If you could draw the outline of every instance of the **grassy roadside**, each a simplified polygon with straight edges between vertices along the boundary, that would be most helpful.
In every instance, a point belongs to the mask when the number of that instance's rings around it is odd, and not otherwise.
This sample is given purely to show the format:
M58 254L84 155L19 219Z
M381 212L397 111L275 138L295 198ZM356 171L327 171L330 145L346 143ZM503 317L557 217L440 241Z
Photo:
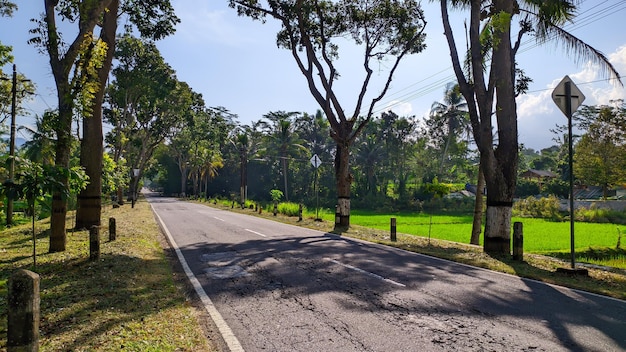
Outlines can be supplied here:
M89 261L89 233L85 231L67 232L67 251L60 253L48 253L48 233L42 230L49 228L49 220L36 223L37 243L37 267L33 270L32 250L32 235L30 225L19 226L0 232L0 350L6 350L7 324L7 280L14 270L23 268L37 272L41 278L41 304L40 351L213 351L217 349L206 337L200 326L197 313L185 297L186 293L180 277L177 279L162 244L163 240L148 203L140 200L133 209L129 204L116 209L106 206L103 216L103 226L101 230L101 255L98 261ZM108 217L116 217L117 239L112 242L108 241ZM68 217L68 228L73 225L74 219Z
M567 261L547 256L532 254L524 254L524 261L514 261L510 258L496 258L484 253L482 247L465 244L398 233L396 242L391 242L387 231L352 225L348 230L339 234L345 236L382 244L470 265L537 280L552 284L573 288L626 300L626 270L609 270L589 268L589 277L575 276L556 272L557 268L566 268L570 265ZM297 217L289 217L281 215L273 216L272 212L265 211L261 214L249 209L232 208L218 202L217 204L209 203L203 203L210 206L262 217L298 226L302 226L328 232L334 232L334 223L330 221L315 221L313 217L305 217L299 222Z

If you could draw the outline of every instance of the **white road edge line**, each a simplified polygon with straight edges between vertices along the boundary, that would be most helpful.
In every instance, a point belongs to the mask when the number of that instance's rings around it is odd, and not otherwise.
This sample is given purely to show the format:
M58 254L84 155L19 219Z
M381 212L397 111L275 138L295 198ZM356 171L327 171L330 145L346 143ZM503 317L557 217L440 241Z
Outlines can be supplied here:
M214 217L214 219L224 222L225 220L218 217Z
M213 320L222 336L230 351L237 352L244 352L244 350L240 343L215 306L202 287L198 280L193 273L187 263L182 253L177 245L168 229L159 215L153 210L171 245L174 249L181 264L187 276L201 300L206 310Z
M370 272L364 270L353 266L348 264L342 263L336 260L328 258L324 258L324 259L341 266L358 272L367 276L368 276L387 282L400 287L406 287L406 285L395 281L390 279L385 278L377 274Z
M267 236L263 234L249 229L245 229L245 231L247 231L253 233L262 237L267 237Z

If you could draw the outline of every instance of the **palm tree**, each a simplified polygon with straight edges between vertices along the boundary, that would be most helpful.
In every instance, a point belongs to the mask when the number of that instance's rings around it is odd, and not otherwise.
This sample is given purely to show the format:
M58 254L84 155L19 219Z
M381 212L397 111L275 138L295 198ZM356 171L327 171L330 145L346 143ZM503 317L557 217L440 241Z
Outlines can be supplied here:
M443 102L434 102L431 107L430 116L434 121L436 126L445 131L445 144L442 152L441 161L439 167L439 175L441 175L450 146L452 141L456 141L459 133L464 132L469 132L470 125L469 116L467 110L467 104L459 89L459 85L453 82L451 82L446 85Z
M281 111L279 112L272 112L263 116L273 123L269 136L269 147L276 152L281 161L284 185L284 190L285 200L289 202L288 189L288 166L289 158L300 151L307 151L303 141L295 131L295 125L291 119L298 113L294 112L286 113Z
M31 161L40 163L44 165L54 165L54 150L55 134L51 123L56 117L54 112L50 111L46 111L42 117L36 116L35 119L35 129L25 126L21 126L18 130L23 130L32 135L31 140L25 142L22 148L26 157Z
M385 158L385 152L382 144L375 135L368 135L363 138L365 139L358 147L357 154L355 158L358 165L360 165L364 170L367 179L365 192L369 193L372 192L376 193L376 168Z

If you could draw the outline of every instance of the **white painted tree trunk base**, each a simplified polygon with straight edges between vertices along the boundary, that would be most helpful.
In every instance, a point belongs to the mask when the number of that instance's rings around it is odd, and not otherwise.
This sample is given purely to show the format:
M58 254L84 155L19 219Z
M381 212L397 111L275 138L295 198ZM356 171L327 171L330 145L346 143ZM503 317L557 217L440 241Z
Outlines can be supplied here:
M510 240L511 234L511 230L512 206L498 206L488 205L486 211L486 218L484 240L484 250L489 253L504 254L510 254L511 248Z

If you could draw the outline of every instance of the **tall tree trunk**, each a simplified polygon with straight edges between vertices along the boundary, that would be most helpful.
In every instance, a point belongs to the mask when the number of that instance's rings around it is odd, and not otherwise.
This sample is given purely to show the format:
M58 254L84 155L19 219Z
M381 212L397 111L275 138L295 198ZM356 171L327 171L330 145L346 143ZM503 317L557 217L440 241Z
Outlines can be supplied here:
M57 127L57 143L55 149L55 166L65 170L69 169L71 137L72 109L72 102L66 97L70 97L70 91L69 84L62 82L57 85L59 100L59 123ZM50 226L51 231L50 235L49 252L58 252L65 251L66 247L66 229L67 199L60 190L54 190L52 198L52 210ZM63 187L68 188L69 184L67 175L60 174L59 181Z
M90 228L95 225L99 226L101 222L103 143L102 114L102 107L107 79L110 71L115 50L115 36L117 28L117 16L119 1L113 0L108 11L105 11L100 39L107 45L107 52L102 66L98 71L99 88L95 94L92 106L92 116L83 119L83 138L81 142L80 161L89 179L88 186L78 195L78 205L76 217L76 229Z
M289 201L288 188L287 169L288 171L286 155L283 155L282 162L283 173L284 183L284 189L285 199L288 203Z
M484 168L485 178L487 185L487 209L484 240L484 250L489 253L498 254L510 254L511 221L513 200L517 178L518 152L518 140L516 107L514 87L514 59L510 36L510 22L497 28L494 32L495 40L491 68L495 81L496 106L495 111L498 128L498 145L494 151L492 145L487 148L484 144L481 153L481 162L486 156L486 164ZM494 12L512 14L514 10L515 0L495 0L494 5Z
M475 205L473 215L472 233L471 234L470 244L476 245L480 245L480 235L482 231L482 227L483 203L483 191L485 187L485 180L482 168L479 163L479 168L476 192Z
M338 141L335 159L335 171L338 199L337 203L339 215L339 222L335 224L335 227L342 229L350 226L350 200L352 177L349 167L349 160L350 154L348 142L340 143Z

